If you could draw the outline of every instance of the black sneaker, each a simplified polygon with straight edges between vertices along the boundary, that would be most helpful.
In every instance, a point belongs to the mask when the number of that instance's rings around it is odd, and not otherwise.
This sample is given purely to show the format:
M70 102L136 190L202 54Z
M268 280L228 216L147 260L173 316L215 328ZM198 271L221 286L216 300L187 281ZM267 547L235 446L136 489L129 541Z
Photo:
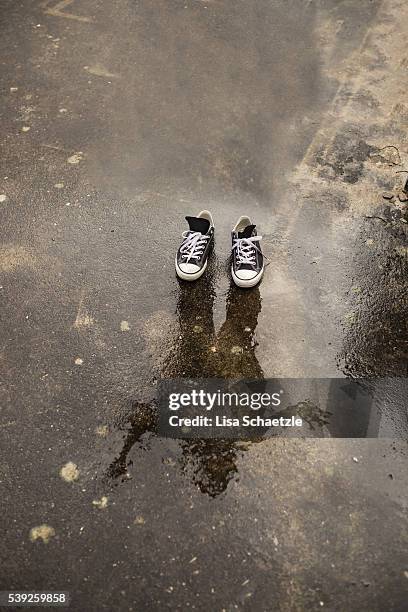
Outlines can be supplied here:
M197 217L187 216L185 217L189 225L189 229L182 233L184 239L177 252L175 263L176 272L178 277L184 280L191 281L198 279L204 272L207 266L208 257L214 243L214 226L211 212L204 210L199 213Z
M239 287L253 287L261 280L264 270L263 255L259 243L262 237L257 235L256 230L256 226L252 224L250 218L241 215L232 231L232 277L235 284Z

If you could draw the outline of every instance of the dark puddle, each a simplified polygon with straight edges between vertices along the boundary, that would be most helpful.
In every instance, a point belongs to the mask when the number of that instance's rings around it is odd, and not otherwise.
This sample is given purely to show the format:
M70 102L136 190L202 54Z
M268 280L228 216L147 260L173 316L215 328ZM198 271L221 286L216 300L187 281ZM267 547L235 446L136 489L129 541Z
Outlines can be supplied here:
M171 335L175 339L163 359L161 377L171 379L240 379L264 381L265 377L256 355L256 330L262 303L259 287L249 290L240 289L231 284L227 291L225 320L218 330L214 323L215 285L216 263L213 255L204 278L192 284L179 281L176 312L178 325ZM374 374L402 373L402 350L406 340L402 330L401 314L406 303L403 295L402 230L395 230L393 252L378 253L380 263L377 274L378 283L376 287L362 287L364 296L356 322L347 339L352 347L346 354L346 362L351 378L371 376L378 361ZM203 439L179 440L175 462L188 479L204 493L214 498L224 492L231 481L237 477L239 456L261 438L251 441ZM335 410L333 400L323 407L306 399L279 412L281 416L289 417L295 414L303 418L319 438L326 428L333 437L362 437L376 435L377 428L370 406L352 419L354 425L350 429L350 416L347 412ZM128 479L128 468L133 464L129 456L134 446L147 450L157 431L157 408L155 402L132 401L125 418L116 424L119 430L126 432L122 449L107 470L108 480L116 482ZM391 304L388 315L384 316L385 306ZM372 267L371 257L366 263ZM333 394L337 387L334 379ZM383 243L377 235L378 245ZM334 414L329 410L333 404Z
M225 321L217 333L214 325L215 277L215 258L211 257L206 275L193 284L180 281L177 307L178 329L176 342L165 359L162 374L162 378L231 378L264 379L264 374L255 354L257 345L255 332L261 307L261 299L259 287L248 290L239 289L232 284L227 292ZM181 453L178 460L181 469L202 492L214 497L222 493L237 473L237 457L249 447L233 440L180 440ZM128 456L134 445L145 446L150 435L154 435L156 430L156 408L154 402L148 404L134 401L125 421L120 423L119 428L127 431L121 452L108 468L107 475L110 480L125 479L131 462Z
M180 282L177 312L179 332L175 345L165 361L162 376L168 378L198 377L203 378L245 378L262 379L264 374L255 354L257 344L255 332L261 307L261 299L259 287L248 290L240 289L231 284L226 295L226 319L217 333L215 329L213 312L215 296L214 269L214 261L212 261L206 275L192 286L188 283Z
M204 278L192 284L179 281L176 312L177 316L177 326L172 335L175 340L163 359L161 378L176 379L240 379L265 381L264 373L256 356L256 329L262 305L259 287L249 290L240 289L231 284L226 295L226 318L217 332L214 322L216 257L212 256ZM263 439L261 434L259 438L247 441L228 439L208 439L178 440L178 449L174 461L189 480L208 496L215 497L226 490L230 481L237 477L238 469L238 459L252 444ZM337 387L334 380L328 403L323 407L307 399L289 406L278 414L283 417L300 416L309 426L313 437L322 437L326 428L333 437L366 437L372 419L369 407L366 411L362 410L359 419L353 418L354 426L350 429L350 414L342 410L336 411L334 399ZM143 402L135 400L131 404L126 417L116 424L119 430L126 432L122 449L119 454L110 465L106 474L109 481L119 482L128 478L128 468L133 464L129 456L134 446L148 450L157 433L157 407L155 401ZM335 413L330 412L331 405Z
M377 216L368 219L359 237L360 244L357 249L354 268L357 272L353 280L353 297L352 304L355 318L347 331L343 353L340 355L345 373L352 378L366 378L386 376L395 377L403 377L407 376L408 351L406 322L408 309L407 290L408 267L407 248L407 228L398 218L393 219L388 207L378 212Z

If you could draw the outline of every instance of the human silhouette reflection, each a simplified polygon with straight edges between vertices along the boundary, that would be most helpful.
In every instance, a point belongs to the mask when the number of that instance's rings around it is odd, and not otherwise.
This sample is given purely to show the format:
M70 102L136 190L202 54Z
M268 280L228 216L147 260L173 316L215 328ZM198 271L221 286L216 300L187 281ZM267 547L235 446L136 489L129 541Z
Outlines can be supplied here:
M244 378L263 379L263 373L255 354L256 345L255 332L259 313L261 309L261 299L258 287L249 290L237 288L232 282L227 294L226 319L216 335L213 319L213 307L215 295L213 265L209 265L206 275L193 284L179 280L180 288L177 309L179 333L173 349L166 359L162 374L165 378Z
M226 318L218 333L215 332L213 319L214 289L214 262L211 262L205 276L193 285L180 281L180 290L177 308L179 335L173 350L166 361L163 376L167 378L186 378L263 379L263 373L255 354L256 344L255 331L261 306L259 287L249 290L240 289L231 284L227 295ZM238 450L236 443L232 440L195 439L181 441L182 453L180 461L183 471L189 475L202 492L214 497L225 491L230 481L237 472L236 462Z
M162 374L163 378L188 378L263 379L264 375L255 354L257 344L255 332L261 307L259 287L247 290L237 288L232 282L227 294L226 319L217 334L215 331L213 313L215 294L215 259L213 255L209 261L208 268L204 276L194 283L179 281L179 292L177 308L178 329L173 347L165 359ZM181 441L182 454L180 460L181 469L189 476L202 492L214 497L224 492L237 471L237 453L246 449L232 440L195 439ZM122 451L109 467L108 477L115 479L126 474L129 463L128 455L132 447L148 431L154 432L156 428L154 411L150 405L133 402L127 422L131 426L126 435Z
M211 256L206 272L203 277L192 283L186 281L178 280L179 286L179 292L177 304L178 333L173 346L165 360L162 374L163 378L206 378L211 376L208 369L209 365L209 354L214 343L215 331L213 317L213 306L215 297L214 278L214 260Z
M215 296L215 257L211 257L205 275L194 283L179 281L177 308L177 331L173 345L165 359L161 374L163 378L186 379L221 379L255 381L265 381L264 374L256 356L256 329L261 308L260 292L258 287L248 290L236 288L232 283L228 290L226 304L226 318L219 331L215 330L213 315ZM311 428L310 435L323 436L325 431L336 437L363 437L376 434L378 426L370 397L363 398L355 405L355 388L348 389L346 382L336 379L330 382L329 395L326 406L321 407L308 399L289 406L278 413L283 417L300 416ZM222 493L237 473L237 455L247 448L247 444L229 439L188 439L180 442L182 452L179 460L181 468L199 488L202 492L214 497ZM129 465L128 454L135 443L140 443L144 434L156 431L156 409L154 403L141 403L137 401L131 404L127 419L118 426L127 430L122 450L109 467L107 476L113 479L125 476Z

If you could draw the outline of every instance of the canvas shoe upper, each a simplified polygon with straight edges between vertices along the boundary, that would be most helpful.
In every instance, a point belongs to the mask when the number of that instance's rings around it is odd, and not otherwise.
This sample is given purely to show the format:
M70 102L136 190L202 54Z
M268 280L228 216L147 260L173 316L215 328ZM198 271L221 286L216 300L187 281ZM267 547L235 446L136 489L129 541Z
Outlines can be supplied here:
M190 228L182 233L183 240L176 254L175 266L177 275L181 279L190 281L198 279L204 272L207 266L208 257L213 246L214 242L214 226L211 213L206 210L202 210L196 217L190 216L185 217Z
M240 287L253 287L261 280L264 270L264 259L260 245L262 236L257 235L256 227L251 221L249 217L241 216L232 231L232 266L231 270L233 279L235 284Z

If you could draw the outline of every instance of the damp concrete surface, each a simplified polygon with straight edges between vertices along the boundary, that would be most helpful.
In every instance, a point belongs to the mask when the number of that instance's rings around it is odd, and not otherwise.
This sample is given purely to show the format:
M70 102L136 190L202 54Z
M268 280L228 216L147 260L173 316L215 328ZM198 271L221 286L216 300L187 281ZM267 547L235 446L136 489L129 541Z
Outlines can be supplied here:
M408 592L407 517L407 423L405 403L397 399L378 426L379 439L274 439L252 442L171 440L156 435L153 424L156 387L162 377L218 376L223 378L404 377L406 372L407 199L404 185L408 163L406 79L408 6L399 0L323 1L137 0L36 0L30 3L4 0L1 9L2 134L0 184L1 245L0 406L2 531L0 589L70 591L70 611L124 610L391 611L405 611ZM173 258L185 226L184 215L210 208L216 225L216 248L207 272L193 287L176 281ZM231 228L240 214L249 214L258 226L268 264L262 284L249 292L230 285L228 266Z

